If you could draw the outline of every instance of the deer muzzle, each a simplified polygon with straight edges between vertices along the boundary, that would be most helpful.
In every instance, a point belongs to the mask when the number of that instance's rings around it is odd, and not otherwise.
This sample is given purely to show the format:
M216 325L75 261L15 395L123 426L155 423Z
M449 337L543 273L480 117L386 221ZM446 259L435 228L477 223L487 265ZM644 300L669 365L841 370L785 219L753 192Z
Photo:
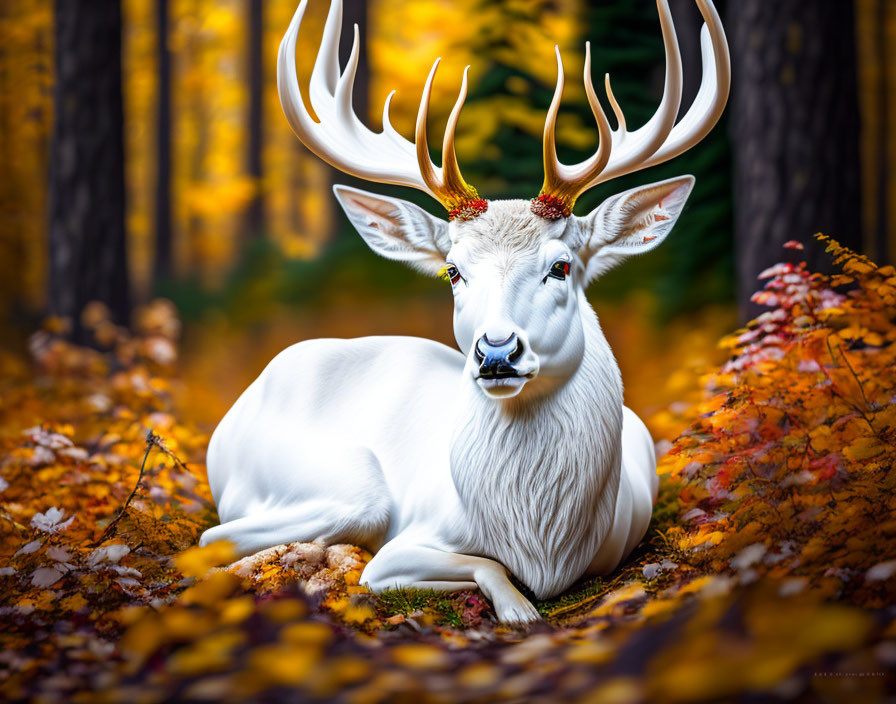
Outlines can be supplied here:
M499 341L493 341L489 339L487 334L482 336L477 342L474 349L474 354L479 366L478 378L488 380L520 377L520 375L514 364L522 355L524 351L523 344L515 333L511 333L508 337Z

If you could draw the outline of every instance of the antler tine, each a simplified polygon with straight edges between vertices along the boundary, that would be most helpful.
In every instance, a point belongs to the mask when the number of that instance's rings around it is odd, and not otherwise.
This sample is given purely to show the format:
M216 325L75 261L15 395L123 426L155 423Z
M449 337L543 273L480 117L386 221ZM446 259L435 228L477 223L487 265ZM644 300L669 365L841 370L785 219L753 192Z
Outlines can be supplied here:
M644 126L633 132L625 132L624 119L618 130L620 143L626 137L626 146L613 155L606 169L595 179L584 187L587 188L593 185L642 168L641 164L661 147L674 127L681 101L683 71L680 52L668 0L656 0L665 48L666 69L663 98L656 112Z
M560 107L565 80L564 72L559 47L555 45L555 52L557 60L557 82L550 106L546 117L543 138L543 159L545 175L542 194L550 193L554 197L565 200L567 196L564 186L568 183L560 174L562 165L559 161L556 151L556 122Z
M600 141L597 151L590 159L576 167L569 167L559 161L556 151L556 123L565 81L561 55L559 47L555 46L558 69L558 76L555 90L545 123L543 142L543 154L545 177L542 193L550 195L562 203L573 202L578 194L577 189L578 183L591 181L604 169L610 157L612 144L612 134L609 122L596 95L591 78L591 63L590 42L586 42L586 53L584 69L584 81L586 92L598 129ZM563 210L559 203L553 204Z
M608 72L605 76L605 89L612 108L617 121L618 129L623 135L627 133L626 126L626 122L623 111L618 103L612 90L610 75Z
M280 45L277 78L282 108L295 134L311 151L341 171L366 180L418 188L441 201L455 216L472 217L486 209L485 201L479 201L475 190L464 182L459 170L454 152L454 132L467 88L466 71L458 101L451 115L445 137L445 171L436 168L429 156L425 127L433 80L438 61L433 67L425 86L418 115L417 144L410 143L394 129L389 118L389 110L394 91L389 94L384 103L382 132L374 133L359 120L352 107L352 97L360 50L359 32L356 24L351 54L344 72L339 71L338 48L342 23L342 0L332 0L309 85L309 99L319 121L312 119L302 98L298 83L295 61L297 36L309 0L302 0Z
M356 23L353 28L353 43L348 62L344 71L338 79L334 96L337 114L354 116L353 109L353 94L354 82L359 62L359 28ZM359 120L352 120L348 122L353 126L362 125Z
M486 209L485 201L480 199L475 189L464 181L458 166L455 149L455 137L457 122L466 97L468 84L467 72L469 67L465 68L458 98L449 116L443 140L442 169L437 168L432 161L429 152L427 133L427 122L432 86L441 58L437 58L434 63L424 87L418 111L415 134L417 157L423 179L428 187L449 211L449 218L460 217L465 220L474 217Z
M449 116L443 140L442 158L443 182L446 189L452 192L466 193L472 188L464 181L458 165L455 147L456 130L460 115L467 95L469 66L466 66L463 73L461 85L457 100Z
M442 186L441 180L437 174L435 166L430 157L427 134L427 121L433 81L441 58L439 57L435 61L428 75L422 94L417 117L415 133L415 143L418 163L422 177L428 188L438 199Z
M706 137L719 120L724 110L730 90L731 76L731 66L726 35L718 13L711 0L696 0L705 22L701 30L701 47L702 79L697 95L684 117L675 125L666 142L645 164L645 168L671 159L686 151Z
M391 100L397 92L393 89L387 96L384 102L382 117L383 133L390 138L393 144L405 150L409 146L409 142L396 131L392 125L390 119L390 114Z
M600 131L600 145L595 155L573 166L566 166L557 161L553 135L562 84L562 65L558 70L558 87L546 120L544 143L545 161L545 183L541 193L533 203L533 211L545 217L554 218L568 215L577 196L589 188L613 178L661 163L676 156L702 140L717 122L727 101L730 84L730 59L723 28L717 12L711 0L696 0L706 23L702 31L703 77L697 97L685 116L676 125L676 119L681 103L682 81L681 58L668 0L656 0L665 47L666 71L664 95L656 112L644 126L632 132L627 131L624 114L613 94L608 73L605 79L606 93L618 123L617 130L601 129L606 118L594 94L590 76L590 47L586 46L586 65L585 88Z
M590 42L586 42L586 54L584 66L584 80L587 98L598 126L599 136L599 149L592 158L592 162L584 177L590 180L602 172L610 159L612 146L612 132L606 115L595 92L591 77L591 57Z
M312 106L316 112L327 104L326 98L334 93L339 79L339 46L342 24L342 0L338 0L330 4L320 45L311 74L309 85L309 95Z

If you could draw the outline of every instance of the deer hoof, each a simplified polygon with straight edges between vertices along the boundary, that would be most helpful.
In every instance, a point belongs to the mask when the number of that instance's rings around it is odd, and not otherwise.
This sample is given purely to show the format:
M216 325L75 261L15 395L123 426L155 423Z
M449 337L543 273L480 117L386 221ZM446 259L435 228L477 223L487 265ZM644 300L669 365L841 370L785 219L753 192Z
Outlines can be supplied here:
M504 623L526 624L541 620L542 618L535 606L519 593L509 596L494 600L493 604L495 609L498 621Z

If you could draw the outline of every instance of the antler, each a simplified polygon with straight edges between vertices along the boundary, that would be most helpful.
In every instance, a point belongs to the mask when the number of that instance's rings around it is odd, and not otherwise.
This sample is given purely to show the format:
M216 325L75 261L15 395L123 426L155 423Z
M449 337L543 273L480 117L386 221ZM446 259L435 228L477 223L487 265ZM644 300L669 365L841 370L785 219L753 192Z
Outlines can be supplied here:
M440 60L436 60L425 84L418 113L415 145L403 137L390 125L389 110L394 91L389 94L384 104L382 133L374 133L357 118L352 107L352 94L359 56L359 32L356 24L350 58L344 72L339 71L338 48L342 22L342 0L332 0L318 53L310 80L309 99L319 121L313 119L306 108L299 89L295 61L296 40L308 0L302 0L280 45L277 78L281 105L291 127L299 139L315 154L339 170L365 180L414 187L436 198L450 211L449 217L472 218L487 208L486 202L480 199L475 189L464 181L458 166L454 146L456 125L467 93L467 73L465 69L458 99L449 118L443 142L443 168L437 168L430 158L426 134L426 122L433 80Z
M545 178L541 193L532 203L533 212L547 218L568 217L577 197L591 187L619 176L662 163L679 155L701 141L718 121L726 104L730 86L731 69L727 42L720 18L711 0L696 0L705 22L701 34L703 78L696 98L684 117L676 124L681 101L682 81L681 59L674 27L667 0L657 0L666 56L666 72L663 98L654 116L638 130L628 133L623 112L613 94L608 73L605 79L606 93L618 123L616 131L611 129L592 85L590 43L586 43L584 78L586 93L597 124L600 140L596 154L574 166L562 164L556 154L555 129L564 83L564 75L559 49L556 50L558 69L557 85L545 124L543 143Z

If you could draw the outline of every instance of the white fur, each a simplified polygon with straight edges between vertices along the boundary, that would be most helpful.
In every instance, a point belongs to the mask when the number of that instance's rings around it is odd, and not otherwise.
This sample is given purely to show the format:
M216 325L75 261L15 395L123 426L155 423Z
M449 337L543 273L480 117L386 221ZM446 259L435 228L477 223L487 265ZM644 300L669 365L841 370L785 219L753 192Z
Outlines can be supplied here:
M635 547L648 527L657 490L653 444L644 424L623 405L620 373L584 291L589 280L629 252L652 248L666 236L687 198L694 179L682 177L616 196L587 217L548 222L531 214L525 201L492 201L486 214L467 222L447 224L402 201L338 186L336 193L352 221L374 250L430 273L448 259L466 279L455 284L455 335L462 353L426 339L391 337L303 341L278 355L228 412L214 433L208 452L208 474L222 524L206 531L200 542L231 539L243 555L292 541L353 542L377 551L361 578L376 591L401 586L441 589L481 588L503 621L530 621L539 614L508 580L507 569L541 599L560 593L582 575L610 572ZM484 333L495 339L515 333L526 349L515 365L527 377L507 387L478 380L473 345ZM566 280L545 277L556 260L570 261L573 270Z

